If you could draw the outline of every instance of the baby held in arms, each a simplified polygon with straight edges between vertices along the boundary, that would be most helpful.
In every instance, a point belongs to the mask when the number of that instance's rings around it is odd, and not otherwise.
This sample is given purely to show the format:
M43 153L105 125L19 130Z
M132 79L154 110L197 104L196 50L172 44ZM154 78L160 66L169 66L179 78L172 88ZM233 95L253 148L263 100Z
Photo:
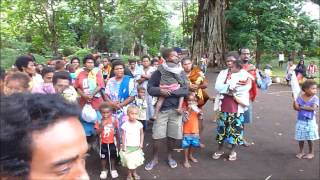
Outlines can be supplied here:
M248 92L248 87L246 86L250 85L252 80L254 80L254 78L248 73L244 70L242 70L242 65L240 61L236 61L235 63L236 67L235 65L232 69L231 67L231 73L234 74L239 73L243 73L243 75L237 77L242 77L240 78L231 78L229 82L228 81L229 87L229 94L234 96L237 97L241 97L247 94Z
M161 74L160 87L160 89L170 90L168 91L172 92L180 88L184 81L181 76L181 74L183 71L180 62L176 61L178 62L166 62L161 65L158 69ZM160 96L158 99L153 117L153 119L156 119L162 105L166 97ZM183 114L182 106L184 98L185 97L180 97L179 100L179 105L177 109L176 109L179 114Z

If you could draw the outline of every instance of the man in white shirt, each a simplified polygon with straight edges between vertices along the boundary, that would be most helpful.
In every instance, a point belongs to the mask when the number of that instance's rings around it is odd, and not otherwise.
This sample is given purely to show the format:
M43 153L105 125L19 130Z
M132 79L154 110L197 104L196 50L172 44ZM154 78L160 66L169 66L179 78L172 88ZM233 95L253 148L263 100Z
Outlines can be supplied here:
M284 53L282 52L280 52L278 56L279 67L282 68L282 67L284 60Z

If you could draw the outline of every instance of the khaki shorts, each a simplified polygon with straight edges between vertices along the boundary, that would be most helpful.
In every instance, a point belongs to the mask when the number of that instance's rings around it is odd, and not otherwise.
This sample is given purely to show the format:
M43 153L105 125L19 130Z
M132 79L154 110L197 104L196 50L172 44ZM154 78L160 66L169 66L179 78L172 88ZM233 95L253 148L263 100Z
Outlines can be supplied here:
M158 117L155 121L154 121L152 130L153 134L153 136L152 134L153 139L162 139L168 137L170 137L176 139L182 139L182 134L183 136L182 129L182 115L179 115L175 109L170 110L164 111L159 112Z

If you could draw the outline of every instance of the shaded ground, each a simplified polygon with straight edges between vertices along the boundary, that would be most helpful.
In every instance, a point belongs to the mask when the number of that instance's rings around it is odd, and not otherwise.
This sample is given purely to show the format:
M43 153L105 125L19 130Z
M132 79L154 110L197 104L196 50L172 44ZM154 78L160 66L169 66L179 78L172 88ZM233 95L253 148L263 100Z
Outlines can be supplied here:
M177 168L171 169L167 166L165 154L166 145L160 151L159 163L152 171L145 171L143 166L138 168L138 172L142 179L158 179L162 180L185 179L229 179L253 179L258 180L263 179L267 179L271 180L276 179L320 179L319 169L319 141L315 142L315 159L311 160L300 160L294 157L299 147L294 139L294 131L296 114L292 108L291 92L289 86L279 85L272 85L267 92L260 92L256 102L254 104L254 120L252 124L246 126L245 135L249 141L254 143L249 147L241 147L237 150L238 156L238 160L233 162L228 161L224 159L214 160L211 158L213 151L217 149L217 145L215 141L215 129L216 125L212 121L213 103L209 102L205 108L205 128L202 137L202 141L206 144L205 148L196 150L195 157L200 161L197 163L192 163L192 168L187 169L182 166L183 157L182 152L176 152L174 155L179 164ZM100 164L99 157L94 153L92 153L87 162L87 166L91 179L99 179L100 169ZM145 134L146 139L144 151L148 162L150 160L152 148L151 141L151 128ZM209 90L210 96L214 94L213 88L215 79L217 74L209 72L208 77L210 84ZM120 179L126 179L126 174L125 169L119 167Z

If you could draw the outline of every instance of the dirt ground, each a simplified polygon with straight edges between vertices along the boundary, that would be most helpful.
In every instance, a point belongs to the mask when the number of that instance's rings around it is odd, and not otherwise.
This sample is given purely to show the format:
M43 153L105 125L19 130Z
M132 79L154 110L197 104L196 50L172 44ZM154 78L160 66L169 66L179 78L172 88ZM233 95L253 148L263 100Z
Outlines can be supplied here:
M299 160L295 156L298 150L298 145L294 138L296 113L292 108L292 103L290 87L283 85L275 85L271 86L267 92L260 92L256 101L253 106L253 111L254 119L252 123L245 127L245 136L248 141L252 143L250 147L239 147L237 150L238 155L237 160L233 162L229 161L224 158L217 160L212 159L212 153L218 148L215 139L216 131L215 133L216 124L212 121L213 111L213 102L209 102L205 107L205 119L204 124L205 128L201 137L206 146L205 148L195 150L195 157L200 161L197 163L191 163L192 167L188 169L182 166L183 156L182 152L175 152L174 156L178 163L178 168L172 169L167 165L165 153L166 149L165 143L160 152L159 163L153 170L149 171L144 170L144 166L139 167L137 170L142 179L174 180L185 179L235 180L246 179L263 180L290 179L288 180L305 179L320 179L319 169L319 140L314 143L315 158L312 160ZM98 155L92 151L87 161L87 168L91 179L99 179L100 169L100 163ZM150 126L145 134L145 157L148 162L151 158L152 147L151 136L151 128ZM208 91L210 95L214 95L214 81L217 75L216 73L209 73L207 76L209 80L209 86ZM126 179L126 170L118 165L118 171L120 175L119 179ZM319 125L319 117L317 122ZM108 179L111 179L110 174Z

